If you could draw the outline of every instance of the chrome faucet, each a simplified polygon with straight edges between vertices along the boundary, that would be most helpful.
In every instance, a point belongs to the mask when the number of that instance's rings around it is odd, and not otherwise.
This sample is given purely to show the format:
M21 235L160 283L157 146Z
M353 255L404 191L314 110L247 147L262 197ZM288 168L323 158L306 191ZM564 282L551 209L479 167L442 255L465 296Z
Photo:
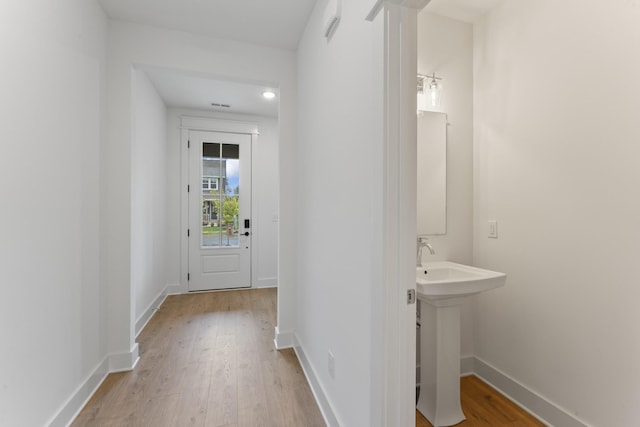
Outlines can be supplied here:
M416 262L416 266L419 267L422 265L422 251L424 247L428 248L431 255L435 255L435 252L431 244L427 243L428 239L427 237L418 237L417 240L417 249Z

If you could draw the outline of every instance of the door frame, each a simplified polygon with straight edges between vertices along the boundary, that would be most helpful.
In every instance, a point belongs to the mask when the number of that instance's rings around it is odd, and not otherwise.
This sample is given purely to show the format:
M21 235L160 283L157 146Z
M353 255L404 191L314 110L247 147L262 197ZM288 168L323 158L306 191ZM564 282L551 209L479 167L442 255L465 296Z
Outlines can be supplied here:
M188 145L190 190L188 194L189 248L189 265L188 284L189 292L250 288L252 284L251 277L252 239L253 239L251 226L246 226L245 221L252 219L251 164L251 135L243 133L200 131L189 130L189 141ZM212 155L220 160L226 156L222 152L222 146L237 146L238 174L240 190L238 194L239 208L237 219L237 244L229 245L229 240L224 245L224 233L219 231L217 244L204 246L202 231L203 217L203 199L204 195L201 191L204 173L205 144L219 144L218 152ZM220 191L212 196L219 201L218 221L222 220L223 205L221 197L227 197L229 193L225 187L226 181L217 182ZM223 176L219 170L219 177ZM207 264L209 269L205 272Z
M417 15L431 0L376 0L366 20L373 21L382 18L384 27L381 74L383 86L383 183L384 187L382 220L384 261L382 268L382 342L385 353L377 362L382 370L380 395L374 395L381 408L381 414L372 409L373 420L380 420L378 425L385 427L415 425L416 343L416 314L415 305L407 303L407 292L415 289L416 195L417 166L415 160L417 149L417 118L415 113L417 60Z
M180 294L189 292L188 280L189 266L189 241L187 233L189 228L188 205L189 165L189 131L210 131L215 132L247 134L251 136L251 149L253 158L254 145L259 139L258 123L200 117L182 115L180 119L181 123L180 128L181 132L180 151L181 162L180 181L181 243ZM256 274L255 274L258 256L256 243L259 235L256 218L257 214L255 203L251 203L251 233L252 237L251 252L251 288L255 287Z

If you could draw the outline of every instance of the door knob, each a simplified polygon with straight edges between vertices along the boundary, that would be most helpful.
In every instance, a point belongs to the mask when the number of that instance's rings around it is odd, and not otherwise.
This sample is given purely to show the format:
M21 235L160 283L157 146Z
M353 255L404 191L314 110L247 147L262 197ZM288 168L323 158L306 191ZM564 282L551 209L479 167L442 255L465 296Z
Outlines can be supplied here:
M244 236L248 236L251 234L247 231L244 233L243 234Z

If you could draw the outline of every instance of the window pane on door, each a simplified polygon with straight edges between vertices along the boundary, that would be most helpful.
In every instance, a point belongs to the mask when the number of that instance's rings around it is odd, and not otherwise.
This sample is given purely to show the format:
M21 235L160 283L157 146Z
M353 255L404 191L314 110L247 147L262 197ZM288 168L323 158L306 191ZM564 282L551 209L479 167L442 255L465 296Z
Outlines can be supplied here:
M202 224L201 243L203 247L238 246L239 228L239 172L240 168L239 153L239 146L235 144L203 143L202 170Z

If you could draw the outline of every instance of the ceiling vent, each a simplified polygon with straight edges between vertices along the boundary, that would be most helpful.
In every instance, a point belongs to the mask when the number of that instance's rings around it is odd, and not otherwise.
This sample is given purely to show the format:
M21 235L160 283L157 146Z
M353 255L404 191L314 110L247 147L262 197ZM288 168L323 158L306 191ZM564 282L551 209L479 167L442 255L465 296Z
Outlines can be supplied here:
M330 40L337 28L341 18L341 0L329 0L329 1L325 10L323 23L324 21L323 31L324 37Z
M216 107L227 108L229 108L232 107L228 104L215 103L211 103L211 106Z

